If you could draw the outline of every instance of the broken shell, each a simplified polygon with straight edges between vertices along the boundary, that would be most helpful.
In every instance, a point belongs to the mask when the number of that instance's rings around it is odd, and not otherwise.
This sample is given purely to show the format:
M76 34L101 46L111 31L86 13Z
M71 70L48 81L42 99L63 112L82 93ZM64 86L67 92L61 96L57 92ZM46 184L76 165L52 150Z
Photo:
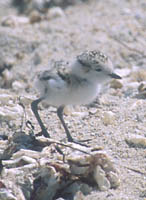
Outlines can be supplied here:
M34 191L33 191L31 199L48 199L52 200L56 193L58 188L59 188L59 180L58 175L59 175L56 171L54 167L48 166L50 167L41 168L41 170L38 176L34 181ZM36 184L37 183L39 184Z
M17 200L17 198L13 195L11 191L6 188L0 188L0 199L3 200Z
M94 174L93 172L94 179L98 185L98 186L101 191L105 191L109 189L110 189L111 186L109 181L106 177L106 175L104 171L100 166L96 166L95 170L94 168Z
M23 115L23 110L21 106L17 105L12 107L8 106L5 106L0 108L0 118L4 120L16 120L16 118L18 118Z
M118 176L111 160L104 151L100 150L102 148L96 148L96 149L84 147L78 144L71 143L65 144L54 140L49 138L41 139L44 137L37 137L36 139L43 148L41 152L34 151L25 149L18 150L16 144L25 144L30 144L32 140L28 137L24 137L25 133L16 132L11 139L11 136L8 141L11 146L10 149L8 145L7 155L11 156L11 160L3 160L2 165L3 169L1 173L1 176L5 182L4 183L9 183L9 187L12 191L12 194L18 194L16 199L23 199L23 192L24 184L27 184L26 188L28 189L24 195L28 199L49 199L51 200L57 197L61 198L65 196L70 195L70 197L75 197L75 196L79 198L92 192L93 188L98 186L100 190L106 190L118 186ZM61 160L57 160L56 145L58 145L61 150L65 155L65 161L69 162L62 162ZM44 147L43 142L50 145ZM61 191L61 196L58 195L60 191ZM79 194L76 194L79 190ZM26 141L30 140L30 142ZM12 156L12 152L14 153ZM22 196L22 198L18 197Z
M118 176L115 172L111 171L109 172L107 177L110 182L111 186L111 188L117 188L120 184L120 180Z
M67 159L70 166L70 170L72 174L77 175L83 175L87 173L88 173L90 164L89 160L87 160L91 157L88 155L81 155L77 156L77 155L74 157L68 157Z
M99 189L103 191L107 190L112 187L116 187L119 185L119 181L118 176L112 162L105 153L104 151L99 151L97 154L97 151L94 155L94 152L91 154L86 155L81 153L80 155L77 155L75 152L74 156L67 158L68 162L70 166L70 170L72 175L84 177L87 181L88 183L88 179L90 176L90 182L93 183L97 182L95 183L98 185ZM112 172L114 173L109 173Z
M13 154L12 158L15 159L25 156L23 157L28 156L31 158L38 159L40 157L40 153L32 150L24 149L20 149L20 150Z
M23 157L13 160L6 160L2 161L2 163L5 167L10 168L18 167L29 164L37 164L36 160L27 156L21 156Z

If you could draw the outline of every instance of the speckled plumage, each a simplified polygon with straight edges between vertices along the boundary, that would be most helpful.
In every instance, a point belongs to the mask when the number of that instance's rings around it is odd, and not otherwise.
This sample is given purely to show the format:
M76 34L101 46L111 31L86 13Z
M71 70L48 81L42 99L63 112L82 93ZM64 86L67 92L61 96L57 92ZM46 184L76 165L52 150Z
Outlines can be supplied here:
M95 51L86 51L81 54L77 56L78 61L82 63L80 64L84 64L90 66L94 65L98 65L102 63L106 64L107 60L108 62L108 57L106 55L99 51L93 50Z
M110 59L105 55L99 51L95 50L93 51L85 51L76 57L69 65L65 65L61 63L56 67L52 70L46 70L42 72L37 76L36 85L40 93L40 98L32 103L32 109L41 127L44 132L44 135L47 135L46 130L40 121L40 118L36 110L36 106L40 101L45 100L49 104L58 108L57 113L64 127L69 141L74 141L70 134L63 119L63 110L64 106L69 105L75 105L88 104L92 102L96 98L98 94L98 86L103 83L104 83L112 78L120 79L121 77L117 75L113 72L113 65Z

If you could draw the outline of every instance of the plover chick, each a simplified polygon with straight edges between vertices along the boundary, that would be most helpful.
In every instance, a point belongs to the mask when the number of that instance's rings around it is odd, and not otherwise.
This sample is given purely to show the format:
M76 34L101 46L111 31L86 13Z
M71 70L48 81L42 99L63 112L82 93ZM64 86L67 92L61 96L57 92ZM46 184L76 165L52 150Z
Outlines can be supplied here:
M45 126L44 125L39 115L38 110L38 104L44 100L51 105L57 107L57 114L64 128L69 142L79 143L73 139L67 127L63 118L63 110L66 105L81 105L81 104L85 105L90 103L97 97L98 93L98 87L99 85L108 81L113 78L117 79L121 79L121 77L113 72L113 65L110 59L104 54L99 51L95 50L93 51L86 51L77 56L73 62L67 67L61 68L54 72L51 70L45 70L39 73L37 77L36 84L35 84L40 94L39 98L32 102L31 107L34 114L41 128L42 134L46 137L50 137Z

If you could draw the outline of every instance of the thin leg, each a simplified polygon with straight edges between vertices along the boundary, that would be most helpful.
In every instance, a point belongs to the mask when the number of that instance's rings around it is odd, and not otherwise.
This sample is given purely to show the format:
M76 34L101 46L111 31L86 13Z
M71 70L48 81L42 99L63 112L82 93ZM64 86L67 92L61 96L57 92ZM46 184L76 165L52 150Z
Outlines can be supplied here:
M67 138L69 142L73 142L74 141L68 129L66 124L65 123L64 119L63 118L63 114L64 106L60 106L57 110L57 114L64 128L67 135Z
M42 131L42 133L45 137L50 138L50 136L47 131L46 128L43 123L39 115L38 110L38 105L43 99L44 98L40 98L36 100L31 103L31 108L40 126Z
M68 129L67 124L66 126L65 122L63 118L63 114L64 106L60 106L57 110L57 114L65 130L67 137L67 138L69 142L73 142L79 144L83 146L86 146L87 148L87 145L83 144L78 141L74 140L71 135L69 130ZM90 141L88 140L84 140L86 141L81 141L83 142Z

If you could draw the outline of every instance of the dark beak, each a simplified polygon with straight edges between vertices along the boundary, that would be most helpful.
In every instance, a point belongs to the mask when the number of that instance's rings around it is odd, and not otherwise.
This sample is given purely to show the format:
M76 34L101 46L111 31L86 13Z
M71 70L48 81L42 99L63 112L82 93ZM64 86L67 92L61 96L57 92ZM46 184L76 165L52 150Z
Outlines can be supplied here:
M110 74L109 74L111 78L118 79L122 79L120 76L114 73Z

